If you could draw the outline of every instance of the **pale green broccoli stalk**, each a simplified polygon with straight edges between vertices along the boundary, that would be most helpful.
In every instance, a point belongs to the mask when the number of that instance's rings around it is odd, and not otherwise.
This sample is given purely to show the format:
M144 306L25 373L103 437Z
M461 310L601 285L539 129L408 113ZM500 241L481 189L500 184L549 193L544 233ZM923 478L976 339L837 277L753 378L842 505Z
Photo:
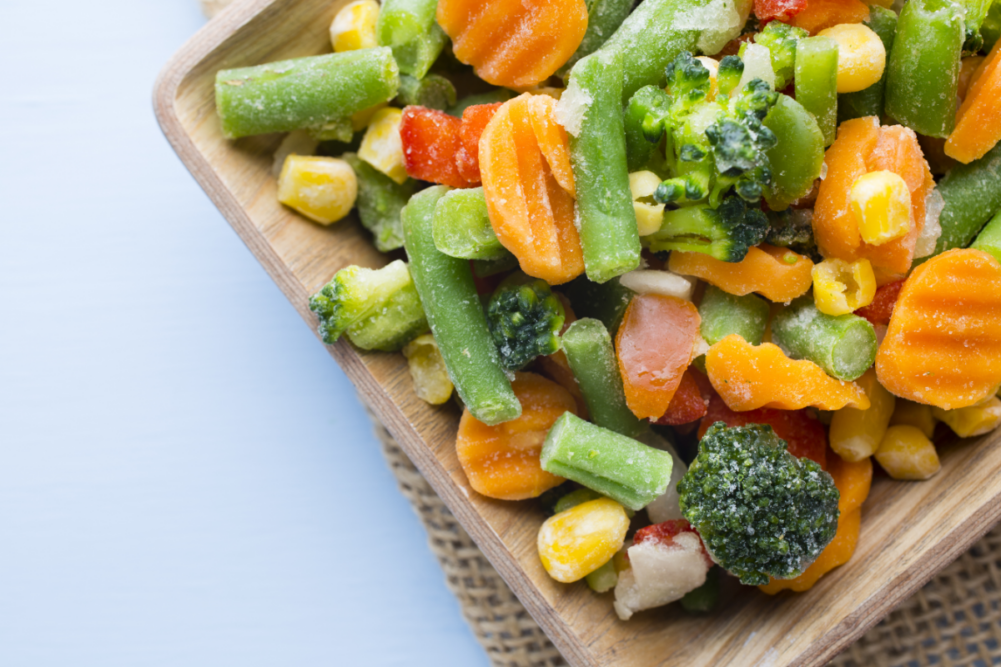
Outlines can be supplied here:
M405 262L397 260L377 271L352 265L339 271L332 280L310 299L309 308L319 316L318 331L326 344L333 344L344 333L357 347L368 350L396 351L428 329L428 324L417 292Z
M771 63L775 76L775 90L783 90L791 83L794 75L796 47L799 40L809 36L809 32L805 29L794 27L779 21L770 21L763 30L754 36L753 41L769 49ZM747 45L741 45L740 54L742 56Z
M555 353L559 348L559 333L565 320L564 308L545 281L516 273L503 281L491 297L487 309L487 323L500 355L502 367L507 370L519 370L537 357Z
M786 443L777 437L771 427L759 424L730 428L717 421L701 440L697 456L678 485L682 513L698 531L712 559L746 585L765 585L771 577L785 579L797 577L816 559L833 538L837 530L839 493L830 475L812 460L796 457L786 451Z
M763 241L768 231L768 220L761 210L750 207L739 197L730 196L716 209L700 204L686 206L665 212L663 224L659 231L642 239L648 248L655 252L676 250L690 252L700 252L725 262L738 262L744 259L749 249Z
M717 74L717 85L718 95L727 96L737 87L743 75L744 69L744 64L741 58L737 56L730 55L723 58L720 62Z

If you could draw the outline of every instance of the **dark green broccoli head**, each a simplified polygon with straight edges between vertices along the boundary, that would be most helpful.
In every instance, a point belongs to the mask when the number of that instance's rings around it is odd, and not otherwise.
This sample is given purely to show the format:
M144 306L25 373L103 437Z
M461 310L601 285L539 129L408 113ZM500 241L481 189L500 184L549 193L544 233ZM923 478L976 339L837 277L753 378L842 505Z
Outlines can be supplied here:
M700 252L725 262L738 262L744 259L750 247L762 242L768 230L768 220L760 209L748 206L741 198L730 196L716 209L701 205L688 206L665 212L663 223L659 231L643 240L653 252L676 250L691 252Z
M819 258L818 248L814 237L812 225L812 210L788 209L780 212L769 212L767 216L769 225L765 241L771 245L788 248L798 253L814 258Z
M742 59L738 56L730 55L723 58L720 62L717 74L717 87L719 95L728 96L732 90L736 88L743 75L744 69L744 64Z
M754 36L754 42L769 49L772 67L776 77L775 86L776 90L782 90L792 81L795 67L795 59L797 44L799 40L809 36L809 31L778 21L770 21L763 30ZM741 54L745 47L741 46Z
M716 167L720 174L715 183L711 197L711 205L717 205L723 195L732 187L740 197L749 202L759 202L765 189L772 181L771 165L766 152L777 144L776 135L761 122L778 100L778 94L772 90L769 84L759 79L753 79L740 89L738 93L728 101L726 111L705 132L712 146Z
M711 86L711 74L707 68L689 52L681 52L667 67L665 73L668 88L673 103L672 108L676 122L689 113L695 105L707 99Z
M487 320L494 341L500 354L502 366L507 370L518 370L537 357L554 353L559 349L559 334L565 319L564 308L545 281L515 274L500 285L491 297L487 309Z
M682 513L698 531L713 560L740 579L744 585L765 585L771 578L795 578L814 561L833 538L837 530L839 493L831 477L815 461L797 458L786 451L786 443L777 437L770 426L757 425L729 428L718 422L710 428L699 444L699 453L678 485Z

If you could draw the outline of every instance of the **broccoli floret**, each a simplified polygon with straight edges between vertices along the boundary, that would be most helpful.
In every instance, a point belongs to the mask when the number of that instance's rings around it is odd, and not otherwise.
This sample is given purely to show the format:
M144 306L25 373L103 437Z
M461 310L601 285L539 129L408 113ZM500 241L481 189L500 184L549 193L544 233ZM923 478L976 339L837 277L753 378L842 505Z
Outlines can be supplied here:
M629 100L624 115L624 125L626 142L628 171L633 172L651 168L663 168L663 159L657 160L658 145L664 133L670 110L671 98L665 91L653 84L639 89Z
M722 261L738 262L744 259L750 247L762 242L768 230L768 220L761 210L749 207L740 197L730 196L716 209L701 205L692 205L665 212L663 225L658 232L643 239L651 250L657 252L674 250L702 252Z
M333 344L345 332L355 346L368 350L397 351L429 328L416 288L413 283L406 262L396 260L378 271L352 265L339 271L332 280L310 299L309 308L319 316L318 331L326 344Z
M744 69L744 64L741 58L733 55L729 55L724 57L720 62L717 73L717 84L718 94L728 96L738 85L743 75Z
M767 215L769 227L764 241L775 246L784 247L812 258L820 258L812 227L812 209L788 209L780 212L769 212Z
M717 421L700 441L699 453L678 485L682 513L698 531L713 560L740 579L744 585L766 585L771 577L787 579L800 575L820 554L835 535L839 516L838 503L840 495L830 475L812 460L797 458L786 451L786 443L777 437L770 426L757 425L729 428Z
M554 353L559 349L559 334L565 319L564 308L545 281L516 273L504 280L492 295L487 308L487 320L491 334L499 352L502 366L507 370L519 370L537 357Z
M809 32L801 28L794 27L779 21L770 21L763 30L754 36L753 41L769 49L771 65L775 74L775 90L783 90L793 80L797 44L799 40L809 36ZM746 45L742 45L741 50L742 56Z

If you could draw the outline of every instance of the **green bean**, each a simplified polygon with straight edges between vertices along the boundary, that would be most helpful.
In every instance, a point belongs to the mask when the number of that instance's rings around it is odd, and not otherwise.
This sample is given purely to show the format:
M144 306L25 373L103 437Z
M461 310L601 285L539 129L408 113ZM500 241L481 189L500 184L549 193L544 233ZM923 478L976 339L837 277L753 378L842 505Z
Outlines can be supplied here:
M937 243L933 256L950 249L966 247L990 219L1001 210L1001 144L997 144L983 157L966 165L958 164L938 183L937 188L945 203L939 219L943 231Z
M352 167L357 177L358 191L356 204L361 224L373 234L376 247L380 252L389 252L404 246L404 238L400 213L416 190L416 181L409 179L402 184L397 183L362 160L353 153L347 153L342 156Z
M767 301L753 294L742 296L731 295L713 286L708 286L699 305L699 314L701 318L700 332L704 340L711 346L731 334L737 334L753 345L760 345L768 322L770 307Z
M419 79L424 77L437 58L445 44L445 35L436 22L437 0L383 0L376 25L377 40L380 45L391 47L395 58L401 72Z
M837 92L838 46L836 41L826 37L818 36L800 40L797 46L795 68L795 90L796 100L808 111L813 114L824 137L825 146L831 145L835 141L837 125Z
M820 175L823 163L825 139L814 116L795 100L781 93L777 102L762 122L773 132L776 138L776 144L766 152L772 171L772 185L765 191L765 199L772 211L781 211L810 192Z
M283 61L251 67L219 71L215 79L216 106L224 134L229 138L309 128L318 128L395 97L399 84L398 68L390 49L373 48Z
M492 276L497 274L514 270L519 267L519 263L516 257L509 252L507 252L497 259L489 260L472 260L472 269L475 276L480 279Z
M772 323L772 340L794 359L808 359L817 364L830 375L840 380L853 381L862 375L874 362L877 349L877 339L872 325L865 319L852 314L832 316L820 312L814 304L813 297L808 295L795 300L790 306L776 315Z
M985 226L971 246L972 248L984 251L992 255L1001 263L1001 212Z
M482 187L449 191L438 203L434 217L433 230L434 242L439 251L452 257L467 259L494 260L501 259L510 253L500 244L492 228Z
M435 74L429 74L419 79L403 73L400 78L400 83L397 101L401 106L416 105L439 110L445 110L455 105L457 97L456 89L449 79Z
M648 425L637 418L627 406L621 376L611 338L605 326L597 319L585 318L576 320L562 335L562 345L571 369L587 404L591 419L595 424L636 439L647 431Z
M946 138L955 127L958 84L965 30L962 7L948 0L908 0L900 14L893 46L887 60L885 95L885 111L888 116L926 136Z
M578 62L572 73L569 87L562 97L560 113L572 118L564 124L569 125L571 163L576 183L578 227L587 277L594 282L603 283L638 267L641 249L636 218L629 186L623 115L621 102L622 60L614 53L600 51Z
M838 123L853 119L871 116L882 117L884 109L884 97L887 74L885 69L880 80L864 90L852 93L845 93L838 96ZM887 54L891 52L896 32L898 18L896 12L874 5L870 9L870 16L866 23L880 38Z
M521 407L508 378L501 368L499 356L490 334L482 306L475 287L469 261L450 257L438 251L433 240L433 218L437 203L449 189L443 186L434 186L416 194L402 212L406 251L409 257L411 276L421 298L429 324L457 393L475 418L487 424L492 425L517 418L521 413Z
M565 79L574 65L581 59L594 52L606 42L622 24L629 15L636 0L587 0L588 18L587 30L577 50L571 57L557 72L557 76Z

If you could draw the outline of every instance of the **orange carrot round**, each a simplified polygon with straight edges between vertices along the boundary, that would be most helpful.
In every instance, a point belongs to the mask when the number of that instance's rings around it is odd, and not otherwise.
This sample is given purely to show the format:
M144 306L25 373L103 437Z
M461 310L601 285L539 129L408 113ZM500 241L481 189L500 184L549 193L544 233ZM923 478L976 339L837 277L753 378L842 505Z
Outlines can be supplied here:
M670 254L668 269L674 273L698 277L730 294L741 296L754 292L759 293L774 302L787 302L804 294L811 287L813 262L809 258L786 249L763 244L752 248L741 262L723 262L703 253L674 251Z

